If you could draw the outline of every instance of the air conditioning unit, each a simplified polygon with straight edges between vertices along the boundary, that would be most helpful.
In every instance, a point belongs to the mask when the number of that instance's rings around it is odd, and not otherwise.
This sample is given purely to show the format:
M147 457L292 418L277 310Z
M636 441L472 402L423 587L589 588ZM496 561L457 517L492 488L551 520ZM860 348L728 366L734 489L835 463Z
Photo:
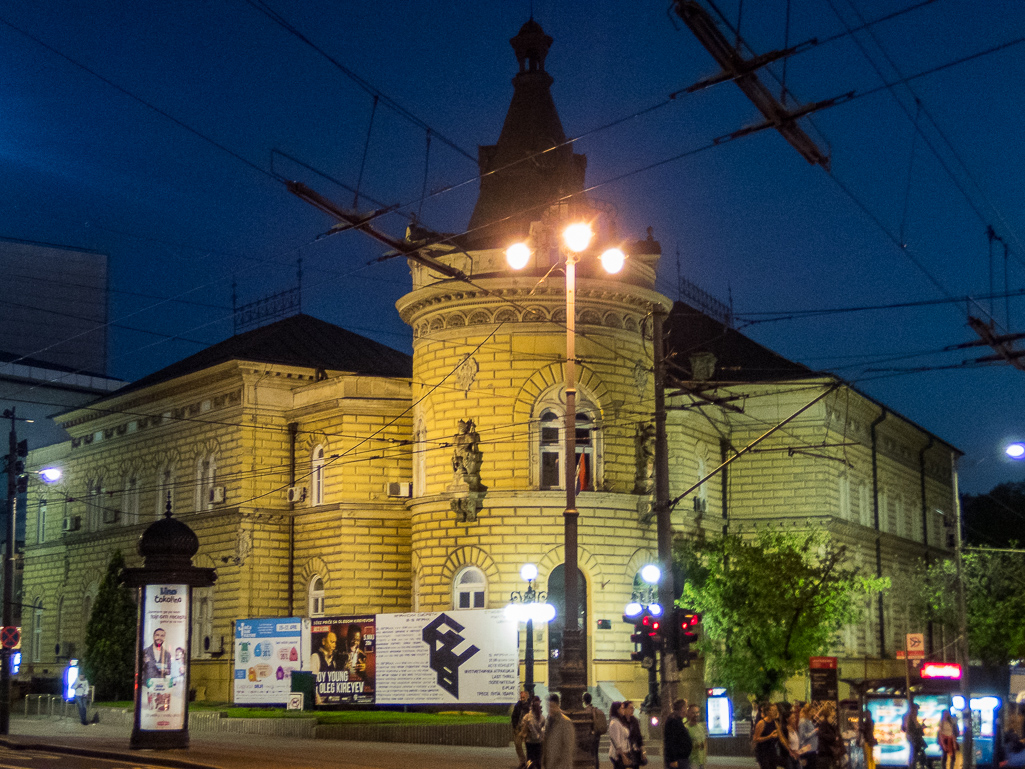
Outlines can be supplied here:
M63 519L63 531L68 532L79 531L81 524L81 520L80 516L68 516Z
M215 487L211 487L209 491L209 502L213 504L219 504L225 501L225 486L217 486Z
M103 524L111 524L116 523L120 520L121 512L117 510L105 509L103 511Z
M404 498L410 498L412 495L412 484L409 482L388 482L387 492L389 497Z
M707 512L707 499L700 497L696 497L693 499L694 507L694 511L700 513Z
M307 491L306 487L296 486L292 486L287 489L286 495L288 503L299 503L305 501L307 495Z

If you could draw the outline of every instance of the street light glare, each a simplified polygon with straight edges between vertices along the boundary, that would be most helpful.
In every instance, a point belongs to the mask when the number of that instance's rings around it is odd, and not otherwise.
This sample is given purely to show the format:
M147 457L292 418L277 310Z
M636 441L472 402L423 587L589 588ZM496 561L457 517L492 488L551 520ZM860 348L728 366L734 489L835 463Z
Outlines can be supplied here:
M530 582L536 579L538 574L537 568L533 563L528 563L521 566L520 575L523 580Z
M45 468L38 472L43 481L49 483L53 483L59 481L62 476L62 471L58 468Z
M567 247L575 253L579 253L587 249L593 237L593 233L589 225L585 223L577 223L568 226L564 232L564 241Z
M511 245L507 248L506 253L507 262L512 269L518 270L524 268L529 261L531 254L530 248L524 243L519 242Z
M643 607L640 603L635 601L631 601L631 602L627 604L624 611L625 615L630 616L634 616L638 615L643 611Z
M656 565L648 564L643 567L640 572L641 578L648 584L657 584L661 576L661 571Z
M625 255L619 248L612 248L607 250L601 255L600 259L605 270L611 274L615 274L621 271L625 262Z
M1005 452L1010 458L1018 460L1025 458L1025 444L1018 442L1009 444L1005 449Z

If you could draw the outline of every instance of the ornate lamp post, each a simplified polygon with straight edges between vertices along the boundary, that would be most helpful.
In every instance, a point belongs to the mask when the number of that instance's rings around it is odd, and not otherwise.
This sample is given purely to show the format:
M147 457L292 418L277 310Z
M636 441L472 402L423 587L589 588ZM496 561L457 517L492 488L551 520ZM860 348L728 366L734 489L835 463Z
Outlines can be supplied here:
M661 617L664 609L658 601L659 584L662 575L660 569L651 563L641 568L640 575L644 584L632 591L631 599L624 609L624 618L640 617L645 610L651 617ZM660 707L660 699L658 690L657 667L655 659L647 657L641 664L648 669L649 692L641 707L642 711L646 712L656 710Z
M520 575L528 584L526 591L511 591L510 602L506 608L506 614L526 623L525 674L524 688L530 696L534 697L534 673L533 624L535 620L545 623L549 622L555 617L555 607L546 602L547 592L535 590L534 583L538 574L536 566L528 563L521 568Z

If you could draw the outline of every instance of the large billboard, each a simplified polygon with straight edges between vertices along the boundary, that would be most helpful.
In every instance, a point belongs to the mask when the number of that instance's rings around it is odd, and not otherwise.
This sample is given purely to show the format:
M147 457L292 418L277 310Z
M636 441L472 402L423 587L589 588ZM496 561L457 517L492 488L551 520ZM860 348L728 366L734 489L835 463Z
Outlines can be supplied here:
M304 662L309 655L309 620L298 618L255 618L235 621L234 702L249 704L285 704L291 691L291 676L293 671L305 669Z
M311 625L311 652L308 668L314 675L314 697L316 705L357 704L373 704L375 700L375 683L377 672L375 615L314 618Z
M502 610L469 610L429 613L387 614L377 615L377 704L426 704L487 703L506 704L516 700L519 687L517 620L507 618Z
M139 729L149 731L170 731L183 729L187 699L188 635L188 627L190 588L186 585L151 584L144 587L143 612L142 690Z

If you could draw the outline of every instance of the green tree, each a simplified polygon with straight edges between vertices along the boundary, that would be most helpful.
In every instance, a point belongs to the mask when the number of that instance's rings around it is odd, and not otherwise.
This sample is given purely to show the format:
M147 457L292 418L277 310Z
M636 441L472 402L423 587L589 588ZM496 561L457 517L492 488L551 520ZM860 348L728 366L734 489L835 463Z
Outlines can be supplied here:
M988 665L1005 665L1016 659L1025 658L1025 551L1009 552L1005 550L977 549L963 554L963 574L965 586L968 632L969 655L972 661ZM939 623L949 628L956 635L957 623L957 603L956 564L952 558L927 564L922 562L914 581L916 589L912 597L912 611L921 621Z
M121 575L126 563L120 551L116 551L111 558L93 605L86 632L86 648L82 663L87 676L96 689L96 699L101 700L126 700L132 698L136 646L137 610L132 591L121 584Z
M677 542L675 557L687 576L680 604L702 613L703 638L699 641L712 682L765 699L782 690L790 677L807 668L809 657L826 653L843 625L858 620L865 595L888 588L889 580L863 577L848 565L847 550L819 532L790 532L774 529L749 537L733 534L697 543Z

